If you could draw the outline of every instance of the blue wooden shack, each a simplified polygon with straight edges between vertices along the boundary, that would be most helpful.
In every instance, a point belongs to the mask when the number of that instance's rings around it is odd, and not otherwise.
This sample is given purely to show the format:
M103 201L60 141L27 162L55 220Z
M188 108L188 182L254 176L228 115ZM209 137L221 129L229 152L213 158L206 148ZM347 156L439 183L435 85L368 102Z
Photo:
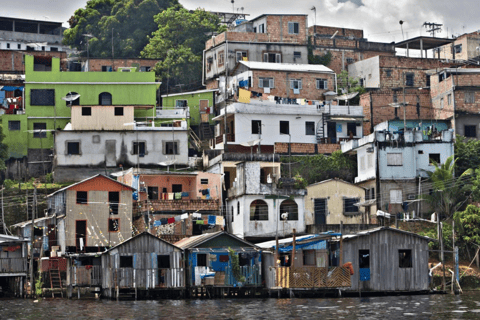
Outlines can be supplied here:
M262 286L261 267L262 262L261 249L253 244L233 235L223 231L219 231L183 239L174 244L185 251L186 263L186 285L191 296L219 296L237 294L254 294L257 289L260 290Z

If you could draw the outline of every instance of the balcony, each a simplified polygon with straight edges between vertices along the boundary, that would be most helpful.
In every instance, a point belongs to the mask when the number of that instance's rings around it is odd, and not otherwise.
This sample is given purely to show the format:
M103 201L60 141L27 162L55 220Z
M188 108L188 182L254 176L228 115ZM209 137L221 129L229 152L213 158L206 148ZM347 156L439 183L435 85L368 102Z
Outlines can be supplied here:
M141 212L152 211L153 207L153 212L158 211L179 211L184 210L191 211L195 211L199 210L204 211L216 211L220 210L220 199L192 199L190 200L160 200L146 201L141 201L137 203L137 206Z
M166 119L170 119L187 118L188 116L188 108L184 108L166 109L157 108L156 111L156 117L159 118Z
M220 135L220 136L215 137L215 144L222 144L224 141L224 135ZM227 134L227 142L235 142L235 134Z
M271 276L275 277L275 283L277 287L286 288L344 288L351 287L351 277L349 268L341 267L276 267L269 271L267 276L271 277Z
M25 258L4 258L0 259L0 275L2 274L17 273L27 273L27 259Z

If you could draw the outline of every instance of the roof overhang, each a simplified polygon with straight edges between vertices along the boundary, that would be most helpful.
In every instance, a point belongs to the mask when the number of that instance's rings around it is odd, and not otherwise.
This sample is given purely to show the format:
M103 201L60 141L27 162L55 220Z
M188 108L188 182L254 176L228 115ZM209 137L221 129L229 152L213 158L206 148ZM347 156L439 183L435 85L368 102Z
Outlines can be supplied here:
M432 37L421 36L409 39L408 39L394 44L395 48L407 49L422 50L427 50L436 48L454 42L455 39L438 38Z

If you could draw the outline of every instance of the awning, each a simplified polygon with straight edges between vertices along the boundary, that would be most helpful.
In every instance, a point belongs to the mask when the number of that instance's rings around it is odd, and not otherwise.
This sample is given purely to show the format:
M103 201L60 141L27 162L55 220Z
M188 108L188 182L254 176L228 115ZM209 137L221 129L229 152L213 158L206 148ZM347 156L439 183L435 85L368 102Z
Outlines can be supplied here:
M213 118L212 117L212 121L217 121L223 118L224 114L222 114L217 116Z
M368 207L374 205L376 203L376 199L370 199L372 200L368 200L361 202L356 203L353 205L360 207L360 206L363 207Z
M376 213L377 217L382 216L386 218L390 219L391 215L390 213L384 212L380 210L379 209Z
M5 91L12 91L19 90L23 91L24 89L23 85L22 87L6 86L5 86L0 90Z
M358 121L362 119L360 118L356 118L340 117L332 117L328 120L341 121Z

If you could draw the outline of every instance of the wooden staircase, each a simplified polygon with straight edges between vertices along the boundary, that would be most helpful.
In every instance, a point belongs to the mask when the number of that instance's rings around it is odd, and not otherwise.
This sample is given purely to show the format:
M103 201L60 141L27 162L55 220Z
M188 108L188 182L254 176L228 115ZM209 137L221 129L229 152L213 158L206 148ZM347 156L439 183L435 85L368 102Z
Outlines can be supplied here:
M54 298L55 293L61 292L60 293L63 298L63 292L62 281L60 271L58 265L58 261L55 262L57 263L52 263L50 268L49 269L49 274L50 282L51 286L52 298Z
M208 122L204 122L200 123L200 133L202 140L212 139L213 137L213 133Z

